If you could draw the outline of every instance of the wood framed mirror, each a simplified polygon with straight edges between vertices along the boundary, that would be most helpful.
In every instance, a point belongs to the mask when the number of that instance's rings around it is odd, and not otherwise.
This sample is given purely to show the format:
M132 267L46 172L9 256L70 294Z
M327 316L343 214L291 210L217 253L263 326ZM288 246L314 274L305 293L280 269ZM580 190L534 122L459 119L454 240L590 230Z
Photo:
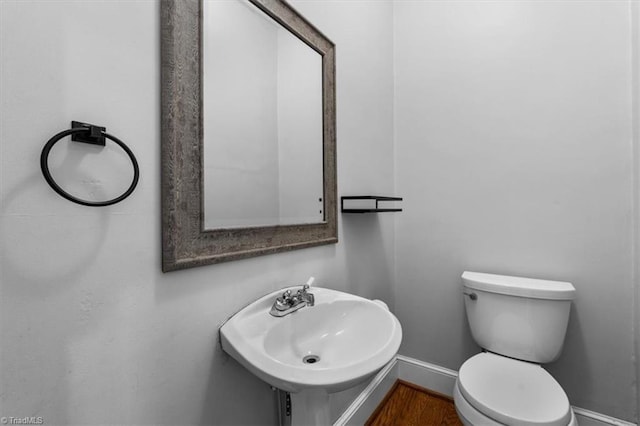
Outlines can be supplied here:
M268 145L265 137L257 138L258 146L242 145L246 141L238 137L244 129L256 127L264 112L248 113L255 105L244 79L234 86L226 81L219 81L220 76L240 74L228 66L228 55L223 57L210 39L212 21L204 15L218 12L204 6L207 0L161 0L161 128L162 268L164 272L337 242L336 126L335 109L335 45L283 0L214 0L218 2L243 2L242 7L254 9L250 13L264 14L271 23L267 26L288 34L305 47L294 48L301 51L307 49L318 56L318 95L305 101L318 116L315 122L316 134L279 129L274 132L290 134L288 142L278 142ZM265 195L265 189L252 183L251 179L223 173L226 163L237 162L226 168L243 169L255 174L255 168L249 154L262 159L268 156L278 157L270 163L282 164L284 156L293 157L291 164L253 179L257 182L267 182L267 176L279 175L279 180L272 185L283 193L291 190L291 183L308 174L318 176L302 191L299 184L294 200L305 198L309 202L303 207L284 207L291 204L283 195ZM217 87L237 87L224 95L208 89L216 86L205 72L215 62L228 67L216 74ZM277 101L279 123L286 111L304 111L298 103L292 104L291 97L280 95ZM294 68L277 76L280 82L295 81L293 77L317 72L299 72ZM317 164L318 172L308 173L300 165L310 161ZM303 159L296 154L304 142L312 147ZM225 157L225 152L246 153L248 158ZM267 218L264 212L272 210L287 212ZM266 79L265 67L258 66L260 78ZM220 149L220 135L226 135L223 139L229 145ZM274 208L266 208L271 199L279 199ZM239 31L233 20L227 20L235 32ZM283 60L279 59L274 68L283 69ZM248 90L246 95L232 97L240 90ZM239 200L243 202L229 208L219 209ZM291 211L305 211L294 218ZM266 53L266 59L282 55ZM269 133L261 130L252 134L263 135ZM296 115L292 122L304 122ZM263 110L270 111L277 107L266 106ZM238 49L233 47L225 50L233 53ZM301 92L295 86L289 93ZM246 63L236 70L246 70ZM274 149L287 154L273 154ZM231 108L228 98L236 104ZM207 138L217 134L215 141ZM228 35L221 40L232 40ZM280 41L280 45L292 42ZM217 132L225 124L227 128Z

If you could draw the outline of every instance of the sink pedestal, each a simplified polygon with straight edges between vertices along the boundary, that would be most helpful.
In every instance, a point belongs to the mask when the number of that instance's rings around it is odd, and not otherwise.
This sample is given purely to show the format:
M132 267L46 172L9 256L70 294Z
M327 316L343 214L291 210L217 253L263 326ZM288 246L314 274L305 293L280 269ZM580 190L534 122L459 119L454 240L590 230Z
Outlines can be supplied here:
M291 426L325 426L331 424L329 405L329 394L324 389L308 389L297 393L290 393L291 403Z

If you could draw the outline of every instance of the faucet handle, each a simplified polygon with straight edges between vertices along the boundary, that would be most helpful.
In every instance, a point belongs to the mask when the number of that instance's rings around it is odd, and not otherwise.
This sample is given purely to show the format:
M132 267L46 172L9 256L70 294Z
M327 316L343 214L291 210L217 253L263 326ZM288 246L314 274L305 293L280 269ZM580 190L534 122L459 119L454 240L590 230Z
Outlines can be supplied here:
M301 289L299 289L296 295L299 299L304 301L305 303L306 301L307 306L314 306L315 302L315 298L313 294L306 291L310 288L310 284L312 284L314 279L312 276L307 282L307 283L303 285Z
M305 293L309 289L315 280L315 279L312 275L304 285L303 283L302 289L298 292Z

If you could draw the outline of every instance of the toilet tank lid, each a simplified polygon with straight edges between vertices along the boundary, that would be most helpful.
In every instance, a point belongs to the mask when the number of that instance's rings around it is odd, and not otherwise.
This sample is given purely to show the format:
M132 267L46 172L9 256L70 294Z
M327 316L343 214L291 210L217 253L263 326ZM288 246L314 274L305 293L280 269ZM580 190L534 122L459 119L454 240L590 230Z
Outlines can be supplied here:
M545 280L483 273L466 271L462 275L462 279L465 287L489 292L524 297L554 300L573 300L575 297L575 288L571 283L567 282Z

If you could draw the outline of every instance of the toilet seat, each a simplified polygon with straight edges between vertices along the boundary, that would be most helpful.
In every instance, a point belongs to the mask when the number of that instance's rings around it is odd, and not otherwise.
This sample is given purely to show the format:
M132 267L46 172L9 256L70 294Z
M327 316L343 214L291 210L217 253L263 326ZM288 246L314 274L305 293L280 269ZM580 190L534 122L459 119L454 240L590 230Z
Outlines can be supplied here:
M509 358L491 353L480 353L467 360L459 370L458 385L461 394L471 406L484 415L504 425L541 426L567 426L572 419L572 411L566 394L554 378L539 365Z

